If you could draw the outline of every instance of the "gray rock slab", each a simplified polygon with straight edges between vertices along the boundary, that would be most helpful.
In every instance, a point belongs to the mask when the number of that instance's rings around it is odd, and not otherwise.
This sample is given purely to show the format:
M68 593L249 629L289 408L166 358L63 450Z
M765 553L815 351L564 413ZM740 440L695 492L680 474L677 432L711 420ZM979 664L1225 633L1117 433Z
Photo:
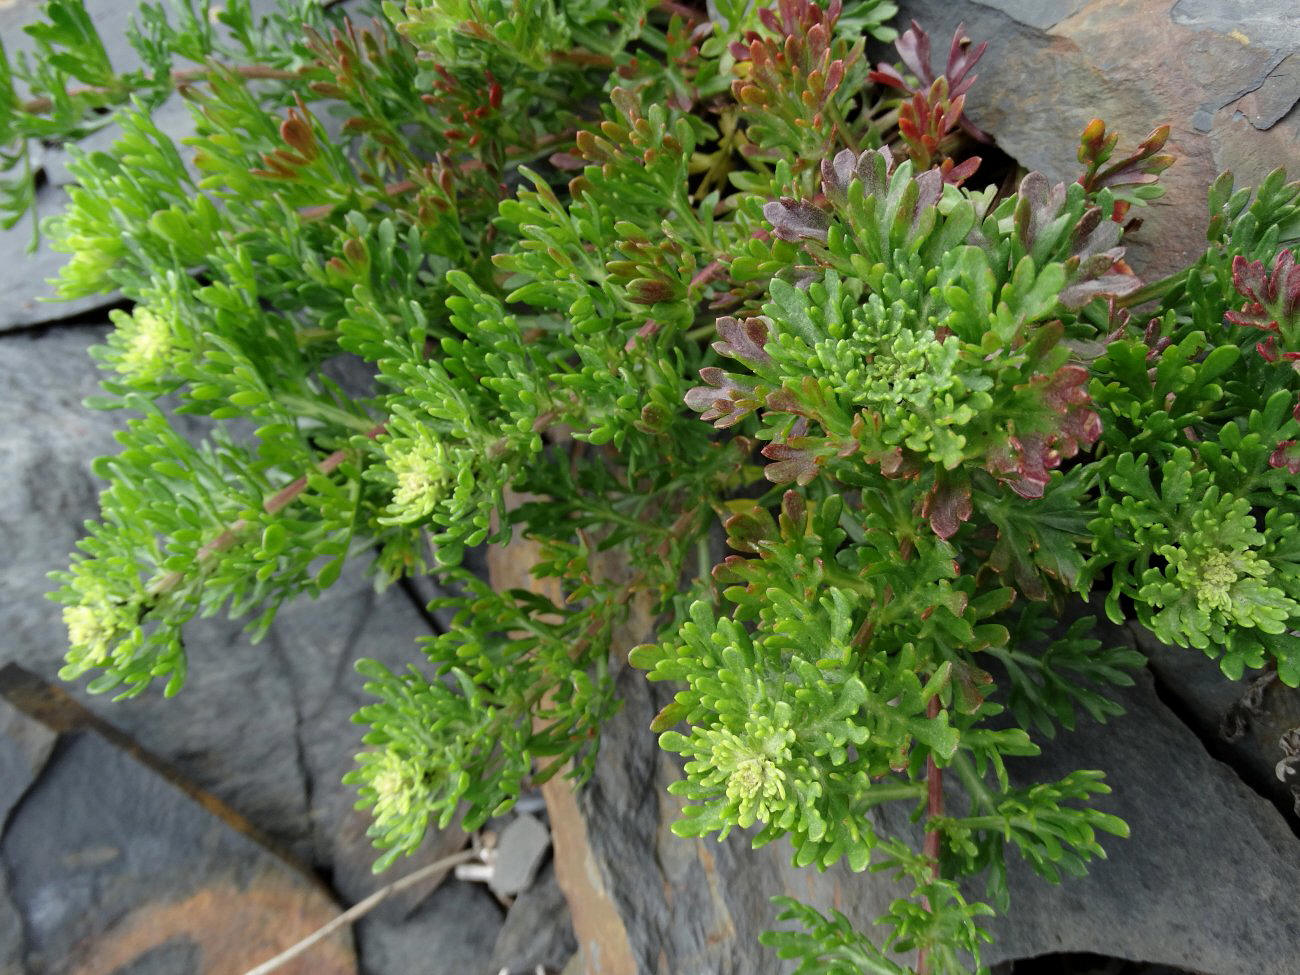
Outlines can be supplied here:
M1160 701L1145 673L1134 688L1118 695L1128 713L1104 727L1085 721L1079 730L1046 743L1041 758L1016 764L1014 772L1024 782L1055 779L1077 768L1101 768L1115 792L1098 804L1131 824L1131 840L1105 839L1109 860L1094 863L1090 876L1055 887L1039 879L1011 856L1012 910L990 924L996 939L984 958L989 963L1062 951L1085 952L1175 966L1208 975L1294 975L1300 913L1293 894L1300 884L1300 844L1275 808L1206 752L1197 736ZM770 896L789 893L823 910L834 906L866 931L898 892L878 875L793 869L785 842L752 852L744 835L734 834L723 843L680 840L667 831L678 804L663 791L678 773L647 730L651 717L671 695L626 671L617 678L625 707L606 731L595 776L580 798L593 868L622 921L639 971L669 973L694 971L762 975L786 970L757 940L761 931L774 925Z
M1214 755L1232 766L1252 788L1270 797L1294 827L1300 827L1300 820L1294 813L1295 800L1289 784L1279 781L1274 768L1283 755L1279 742L1283 735L1300 725L1300 689L1290 688L1275 680L1266 680L1250 695L1252 685L1261 678L1258 672L1248 672L1241 681L1231 681L1222 674L1217 663L1196 650L1162 644L1140 625L1133 623L1129 625L1136 646L1147 655L1151 669L1159 683L1162 697L1178 709L1179 717L1193 729ZM1248 695L1258 699L1249 707L1245 707Z
M5 701L0 700L0 826L7 821L10 813L40 774L53 750L57 737L53 731L24 714ZM22 975L24 968L25 939L22 916L11 896L8 877L0 870L0 975Z
M553 866L548 863L540 872L532 885L518 895L508 912L483 975L498 975L503 968L512 975L532 975L540 964L548 971L559 972L574 954L577 948L567 904L556 880Z
M44 766L54 747L56 736L52 731L24 714L5 701L0 700L0 824L5 820Z
M498 837L492 872L488 882L490 889L499 897L515 896L530 886L550 848L550 835L546 827L534 816L523 814L512 819Z
M30 975L89 975L121 971L185 971L203 975L246 969L282 951L332 918L338 908L319 884L286 864L212 811L218 800L203 804L95 730L87 729L61 735L58 747L5 824L0 853L11 900L23 919L23 966ZM349 931L343 930L312 951L311 970L326 975L352 975L357 969ZM184 960L185 968L165 968Z
M1076 155L1080 131L1091 118L1100 117L1121 136L1119 151L1134 145L1161 123L1172 125L1168 147L1179 159L1161 178L1168 194L1138 212L1145 224L1129 241L1129 260L1139 275L1152 280L1194 261L1204 249L1206 189L1221 170L1233 170L1239 186L1257 185L1270 170L1281 165L1300 178L1300 79L1293 64L1300 45L1300 20L1293 0L1094 0L1084 3L1031 4L1013 0L905 0L899 16L916 18L931 34L936 66L959 22L972 40L990 42L965 105L972 119L1017 161L1056 180L1071 182L1080 173Z
M1272 804L1247 787L1231 769L1209 756L1198 739L1158 698L1145 673L1134 688L1114 693L1128 712L1103 727L1087 721L1074 733L1057 737L1032 764L1018 763L1018 772L1055 779L1075 768L1102 768L1114 792L1097 806L1126 820L1132 833L1127 841L1105 840L1108 860L1092 864L1089 875L1055 887L1037 880L1019 860L1012 863L1013 912L992 924L997 958L1030 956L1050 951L1086 951L1177 966L1212 975L1246 972L1282 975L1294 972L1300 935L1300 908L1292 895L1300 881L1300 843Z
M501 930L503 919L503 910L483 885L449 879L423 903L405 916L359 928L357 933L362 975L458 975L483 972Z

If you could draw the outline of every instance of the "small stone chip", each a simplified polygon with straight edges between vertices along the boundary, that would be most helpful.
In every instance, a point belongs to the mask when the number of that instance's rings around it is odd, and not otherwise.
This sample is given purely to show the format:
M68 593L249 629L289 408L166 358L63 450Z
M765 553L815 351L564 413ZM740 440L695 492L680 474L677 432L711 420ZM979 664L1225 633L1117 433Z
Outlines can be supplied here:
M517 817L501 832L497 844L493 870L488 882L492 891L499 897L514 896L530 886L550 846L549 830L535 817L525 814Z

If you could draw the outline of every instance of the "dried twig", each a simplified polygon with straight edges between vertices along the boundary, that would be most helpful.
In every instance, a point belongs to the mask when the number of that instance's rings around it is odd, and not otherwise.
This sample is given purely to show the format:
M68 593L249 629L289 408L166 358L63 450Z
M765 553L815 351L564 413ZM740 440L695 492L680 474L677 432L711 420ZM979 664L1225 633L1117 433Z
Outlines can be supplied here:
M339 929L363 917L388 897L420 882L435 874L478 857L480 851L469 849L433 862L378 890L285 951L245 973L245 975L266 975L305 952L314 945Z

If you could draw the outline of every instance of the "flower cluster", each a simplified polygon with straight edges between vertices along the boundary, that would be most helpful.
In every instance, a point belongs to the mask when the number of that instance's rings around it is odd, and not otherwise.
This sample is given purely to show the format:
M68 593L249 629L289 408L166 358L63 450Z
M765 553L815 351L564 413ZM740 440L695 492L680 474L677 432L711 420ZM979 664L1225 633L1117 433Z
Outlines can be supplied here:
M425 520L442 499L453 474L449 453L445 445L426 433L413 440L402 438L391 438L382 445L388 472L396 482L386 518L394 523L407 523Z

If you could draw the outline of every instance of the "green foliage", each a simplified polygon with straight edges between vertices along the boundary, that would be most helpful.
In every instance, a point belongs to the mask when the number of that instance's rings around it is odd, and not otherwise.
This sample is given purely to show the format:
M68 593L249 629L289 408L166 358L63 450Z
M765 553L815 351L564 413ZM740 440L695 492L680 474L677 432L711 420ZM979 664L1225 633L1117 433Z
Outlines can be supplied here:
M1161 303L1140 333L1124 311L1104 353L1093 365L1092 391L1104 429L1097 469L1101 490L1097 516L1088 526L1095 539L1087 577L1108 580L1107 614L1119 621L1131 613L1164 641L1197 648L1219 660L1224 673L1237 680L1246 669L1275 665L1286 684L1300 685L1300 644L1291 632L1299 627L1293 527L1300 513L1295 504L1294 478L1300 467L1292 451L1300 430L1297 408L1300 385L1291 356L1288 317L1300 279L1292 270L1290 246L1300 239L1300 182L1288 183L1278 170L1254 193L1235 190L1225 174L1210 191L1209 248L1197 264L1163 284Z
M980 133L961 112L984 48L955 37L941 74L917 25L896 39L902 66L865 66L864 33L891 40L889 2L652 4L639 0L411 0L364 24L308 1L256 24L244 3L143 8L130 37L146 68L118 73L77 0L54 0L30 35L40 59L0 56L0 135L7 220L31 207L30 142L72 142L110 121L121 133L110 151L73 154L71 205L46 228L70 259L57 284L65 298L118 290L134 304L95 353L105 378L90 406L127 413L119 454L99 460L102 511L57 582L70 644L64 676L127 695L182 688L188 621L224 611L262 634L285 598L326 590L350 558L363 560L378 586L426 572L451 585L453 622L399 672L361 660L371 700L357 715L367 745L351 774L385 868L457 816L472 830L549 776L591 774L628 626L660 628L629 660L677 692L652 725L663 748L682 757L680 835L790 839L797 865L889 871L900 893L871 936L788 899L781 918L804 926L764 937L801 972L894 972L979 972L984 915L1010 909L1005 862L1017 854L1050 883L1081 873L1126 826L1093 806L1108 787L1089 769L1047 783L1009 774L1006 758L1038 754L1034 738L1119 713L1106 687L1129 684L1142 656L1099 640L1069 604L1099 588L1108 615L1220 658L1230 677L1267 664L1300 685L1300 571L1294 479L1300 472L1300 268L1300 185L1274 173L1252 194L1222 177L1211 190L1208 250L1190 269L1144 286L1124 263L1125 211L1158 195L1165 129L1122 158L1100 120L1084 129L1078 182L1053 185L1036 172L975 190ZM531 543L530 587L497 591L460 566L470 547ZM196 135L177 144L150 117L173 93L188 102ZM733 553L711 569L709 530L719 517ZM890 804L920 824L923 840L886 828ZM1157 302L1145 324L1126 309Z

